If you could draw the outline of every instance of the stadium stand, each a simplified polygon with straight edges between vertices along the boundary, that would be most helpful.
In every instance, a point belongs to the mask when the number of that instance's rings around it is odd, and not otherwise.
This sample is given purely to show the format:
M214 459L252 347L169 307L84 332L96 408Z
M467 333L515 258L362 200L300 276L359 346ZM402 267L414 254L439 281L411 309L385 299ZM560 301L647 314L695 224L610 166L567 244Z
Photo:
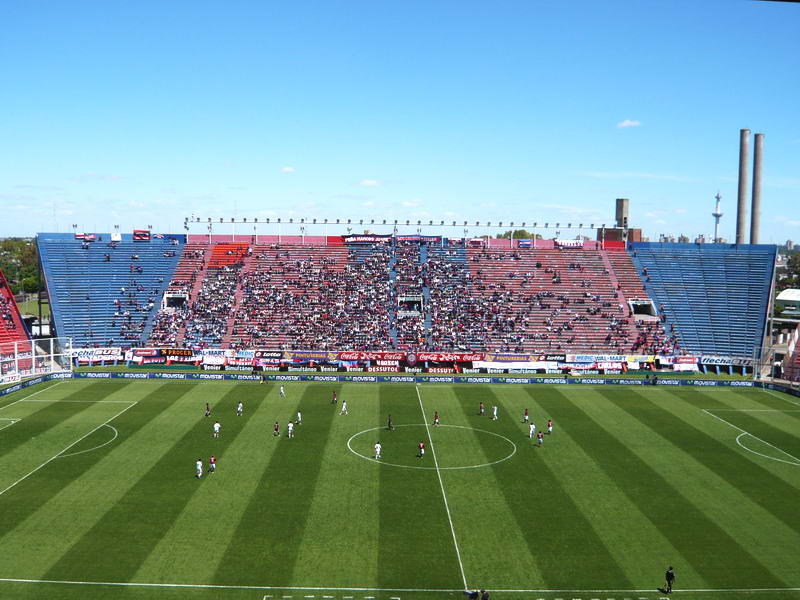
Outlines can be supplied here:
M233 347L254 346L287 350L308 349L384 349L392 347L389 332L390 283L389 270L390 250L382 245L334 246L295 246L261 245L255 247L252 268L244 274L230 342Z
M117 244L83 242L67 234L39 234L39 245L57 331L82 346L149 343L167 345L246 347L289 350L373 349L464 350L499 352L598 352L657 354L687 352L750 357L762 334L776 247L635 243L627 252L623 245L603 250L593 241L559 248L552 240L538 240L536 247L491 247L409 241L342 243L342 238L293 238L222 241L196 237L185 245L180 241L133 242L127 235ZM659 315L632 314L630 300L653 300ZM158 311L164 293L182 300ZM760 316L742 321L740 314Z
M166 287L172 279L183 245L183 236L171 236L144 241L134 241L130 234L123 235L121 241L113 242L109 234L96 234L95 241L77 240L73 234L43 233L36 237L49 295L55 328L59 336L71 337L75 346L87 347L119 344L137 346L149 338L154 316L160 305Z
M15 342L27 341L29 338L27 330L25 326L8 282L1 270L0 273L0 345Z
M649 295L657 304L667 327L678 336L682 348L689 352L712 355L753 357L754 351L760 349L765 331L767 312L776 256L776 247L771 245L681 244L638 242L631 245L632 258Z

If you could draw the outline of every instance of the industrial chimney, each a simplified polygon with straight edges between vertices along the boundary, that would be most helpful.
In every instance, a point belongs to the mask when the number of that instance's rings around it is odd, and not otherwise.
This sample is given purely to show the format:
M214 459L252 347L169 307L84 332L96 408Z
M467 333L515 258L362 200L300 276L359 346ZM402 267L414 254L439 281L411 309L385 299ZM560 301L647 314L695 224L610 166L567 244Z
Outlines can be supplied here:
M628 221L629 199L625 198L616 198L616 212L615 219L617 228L628 229Z
M755 139L752 193L751 216L750 244L759 244L760 217L761 215L761 193L762 159L764 133L755 133Z
M736 244L745 244L746 201L747 191L749 148L749 143L750 129L740 129L740 136L739 168L738 181L737 213L736 230Z

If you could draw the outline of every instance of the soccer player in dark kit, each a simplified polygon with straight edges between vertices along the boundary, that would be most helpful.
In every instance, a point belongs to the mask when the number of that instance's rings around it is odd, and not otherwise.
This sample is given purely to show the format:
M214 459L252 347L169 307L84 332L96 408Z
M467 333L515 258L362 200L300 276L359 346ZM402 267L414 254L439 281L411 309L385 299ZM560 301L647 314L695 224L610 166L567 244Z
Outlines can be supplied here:
M664 592L668 594L672 593L672 589L675 578L675 574L672 566L669 566L665 574L665 585Z

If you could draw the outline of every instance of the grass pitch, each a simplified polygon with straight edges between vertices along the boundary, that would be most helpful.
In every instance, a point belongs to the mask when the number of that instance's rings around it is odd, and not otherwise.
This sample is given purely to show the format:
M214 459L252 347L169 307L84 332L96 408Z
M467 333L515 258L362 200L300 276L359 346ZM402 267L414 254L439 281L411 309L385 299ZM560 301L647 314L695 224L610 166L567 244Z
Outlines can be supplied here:
M285 383L286 398L279 398L279 384L84 380L35 387L2 400L0 415L0 599L162 599L463 598L462 588L486 587L494 598L659 598L664 569L672 564L677 572L676 593L693 598L800 598L800 403L785 395L746 389L366 384ZM526 407L539 429L552 417L556 428L539 449L521 419ZM218 472L195 479L195 460L218 456ZM304 416L292 440L286 437L286 424L300 410ZM210 435L214 419L223 425L219 440ZM377 440L383 445L381 461L373 459ZM419 441L427 443L426 456L416 456ZM435 409L441 416L441 427L431 426ZM236 417L234 405L244 402L244 416ZM206 401L214 407L210 419L203 416ZM491 406L499 406L499 420L491 420ZM342 399L348 402L349 415L340 415ZM486 416L477 414L480 401L486 404ZM385 429L389 413L397 428ZM277 420L282 436L272 435ZM329 402L335 390L340 403Z

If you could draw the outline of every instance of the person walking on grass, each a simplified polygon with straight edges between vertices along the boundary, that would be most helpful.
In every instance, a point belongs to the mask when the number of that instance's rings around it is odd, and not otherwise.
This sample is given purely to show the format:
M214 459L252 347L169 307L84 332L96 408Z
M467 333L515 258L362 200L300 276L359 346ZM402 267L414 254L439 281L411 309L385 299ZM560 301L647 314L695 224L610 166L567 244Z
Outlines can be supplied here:
M675 574L672 566L669 566L665 574L665 584L664 593L668 594L672 593L673 584L675 580Z

